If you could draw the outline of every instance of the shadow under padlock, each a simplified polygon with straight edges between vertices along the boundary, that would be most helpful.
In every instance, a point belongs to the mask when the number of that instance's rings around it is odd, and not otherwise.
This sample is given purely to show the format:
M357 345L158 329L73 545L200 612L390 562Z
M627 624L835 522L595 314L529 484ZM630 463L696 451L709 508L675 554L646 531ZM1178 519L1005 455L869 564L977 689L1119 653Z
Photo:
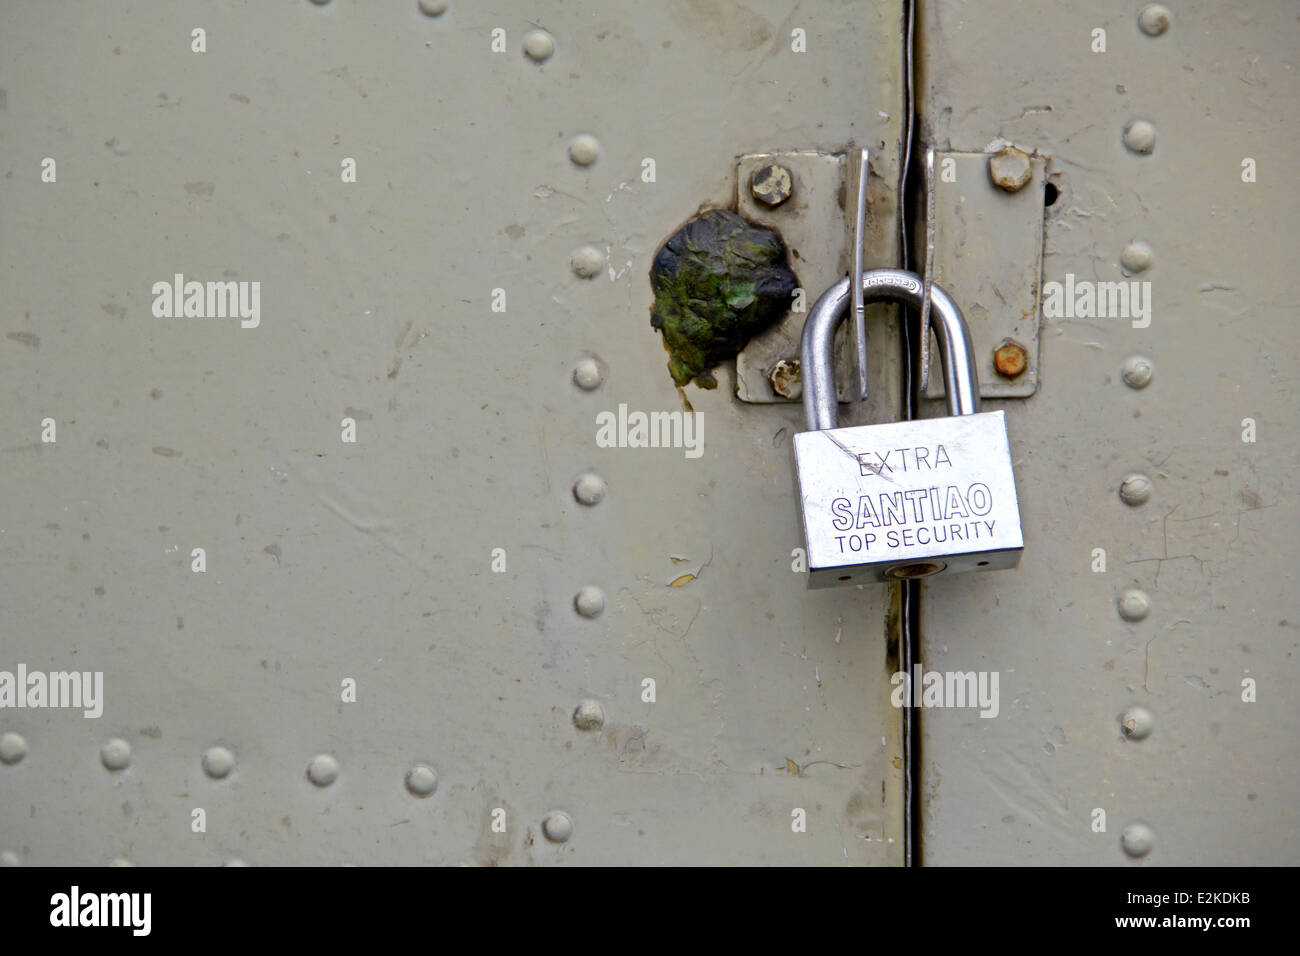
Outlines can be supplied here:
M949 417L839 428L832 351L837 327L849 313L850 279L845 277L818 299L805 322L801 347L804 409L809 430L793 436L797 481L808 559L809 587L924 577L946 572L996 570L1017 567L1024 546L1004 411L980 412L978 379L968 327L958 307L938 285L930 284L931 316L940 351ZM921 308L923 281L914 273L893 269L877 269L863 273L863 302L894 301Z

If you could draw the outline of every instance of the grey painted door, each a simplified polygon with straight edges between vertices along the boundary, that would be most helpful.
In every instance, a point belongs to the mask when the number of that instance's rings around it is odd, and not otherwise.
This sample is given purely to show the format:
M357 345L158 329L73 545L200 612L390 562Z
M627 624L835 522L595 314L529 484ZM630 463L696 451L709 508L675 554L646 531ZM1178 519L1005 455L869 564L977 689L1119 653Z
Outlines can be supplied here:
M737 156L774 149L874 148L874 264L892 264L900 147L901 9L894 3L606 3L539 8L523 3L172 3L10 4L0 32L4 307L1 670L101 675L100 716L54 706L0 709L0 848L7 863L154 864L898 863L903 855L900 717L889 701L888 592L807 593L794 551L801 545L789 450L799 406L740 404L729 366L716 390L677 392L650 317L650 262L659 244L701 207L733 204ZM684 393L702 423L689 448L602 447L600 414L682 412ZM897 374L896 330L879 330L882 368ZM897 414L895 389L881 389L872 413Z

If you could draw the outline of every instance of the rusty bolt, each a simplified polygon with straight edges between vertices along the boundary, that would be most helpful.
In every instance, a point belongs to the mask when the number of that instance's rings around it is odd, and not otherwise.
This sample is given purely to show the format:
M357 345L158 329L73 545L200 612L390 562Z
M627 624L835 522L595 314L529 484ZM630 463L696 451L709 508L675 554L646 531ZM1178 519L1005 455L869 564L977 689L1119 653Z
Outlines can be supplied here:
M1005 191L1015 193L1028 183L1032 177L1032 169L1029 155L1022 150L1012 147L1006 147L989 158L989 175L994 184Z
M1028 359L1027 350L1020 344L1011 339L1007 339L994 351L994 361L995 369L999 375L1009 379L1013 379L1021 375L1027 367Z
M770 207L778 206L791 197L793 189L792 175L789 169L778 164L769 164L755 170L751 178L751 190L755 199Z
M796 359L782 359L773 365L768 374L769 380L775 393L779 396L791 400L798 400L802 395L802 387L800 361Z

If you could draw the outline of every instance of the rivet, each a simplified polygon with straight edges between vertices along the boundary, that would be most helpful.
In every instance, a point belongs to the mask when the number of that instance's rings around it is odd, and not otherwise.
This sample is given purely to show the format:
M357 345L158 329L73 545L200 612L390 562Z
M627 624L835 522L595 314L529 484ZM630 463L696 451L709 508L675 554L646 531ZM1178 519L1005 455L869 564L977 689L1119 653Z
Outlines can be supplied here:
M1119 492L1121 498L1127 505L1136 506L1143 504L1149 500L1153 489L1151 479L1144 475L1135 473L1127 476L1121 484Z
M224 746L213 746L204 753L201 760L201 764L204 771L208 776L214 779L223 779L232 771L235 765L234 753Z
M112 738L103 745L100 756L104 766L111 771L119 771L125 769L130 763L132 751L131 745L127 741L120 738Z
M604 498L606 491L606 483L600 476L592 473L587 473L580 476L575 483L573 490L576 500L585 505L592 506L596 505Z
M1120 717L1121 729L1126 738L1134 740L1141 740L1149 736L1153 727L1154 719L1152 712L1145 707L1136 705L1127 709Z
M1032 167L1029 155L1022 150L1008 146L990 157L988 167L991 181L1001 189L1010 193L1017 192L1032 179Z
M11 765L18 763L27 755L28 747L24 737L16 732L7 732L0 736L0 763Z
M524 39L524 52L532 60L540 63L550 58L555 53L555 43L550 34L542 30L536 30L528 32Z
M591 730L600 729L604 722L604 714L602 705L598 701L589 698L581 701L573 713L572 718L576 728L583 730Z
M1149 36L1160 36L1169 28L1171 16L1169 9L1161 4L1150 4L1142 8L1138 15L1138 23L1141 30Z
M1151 360L1142 356L1130 356L1125 362L1122 371L1122 378L1126 385L1135 389L1140 389L1146 387L1152 379L1154 370Z
M592 584L581 588L574 597L574 609L581 615L588 618L594 618L601 614L605 608L606 598L602 589Z
M1125 853L1135 858L1144 856L1150 852L1154 843L1154 834L1150 827L1141 823L1134 823L1125 827L1121 835L1121 844Z
M571 255L571 266L574 273L580 277L590 279L600 274L605 264L605 255L601 250L593 246L588 245L578 249Z
M755 199L769 207L777 207L790 198L793 187L792 175L789 169L779 164L768 164L755 170L751 177L751 192Z
M1117 604L1120 616L1126 621L1135 622L1145 619L1148 615L1150 610L1150 598L1144 591L1137 589L1126 589L1120 594Z
M580 166L589 166L597 160L600 150L600 145L597 139L589 134L579 134L570 142L568 151L571 161Z
M123 868L130 868L136 866L132 861L125 857L117 857L108 864L110 867Z
M553 842L560 843L566 842L572 836L574 824L572 818L566 813L562 811L553 811L545 817L542 823L542 830L547 839Z
M336 780L340 771L339 761L332 754L319 754L311 760L307 769L307 777L315 785L321 787L328 786Z
M1005 339L994 352L994 363L995 371L1004 378L1013 379L1021 375L1026 370L1028 363L1028 353L1024 346L1011 339Z
M584 390L594 390L603 383L603 375L600 365L595 359L587 358L576 363L573 372L573 382Z
M801 366L800 359L796 358L778 360L769 371L768 378L775 394L786 399L797 400L802 396Z
M0 867L17 867L22 865L18 856L14 851L7 850L0 852Z
M1153 257L1153 251L1150 245L1143 241L1135 240L1127 245L1121 253L1120 262L1126 274L1133 274L1143 272L1151 266Z
M232 858L223 864L223 867L230 867L239 868L250 867L250 864L240 858Z
M331 0L311 0L312 3L316 5L321 6L328 4Z
M406 786L409 792L418 797L427 797L436 790L438 779L436 771L431 767L425 764L417 764L408 771L405 780Z
M1123 140L1126 147L1133 152L1141 154L1148 154L1152 152L1156 143L1156 128L1149 120L1138 120L1130 120L1123 129Z

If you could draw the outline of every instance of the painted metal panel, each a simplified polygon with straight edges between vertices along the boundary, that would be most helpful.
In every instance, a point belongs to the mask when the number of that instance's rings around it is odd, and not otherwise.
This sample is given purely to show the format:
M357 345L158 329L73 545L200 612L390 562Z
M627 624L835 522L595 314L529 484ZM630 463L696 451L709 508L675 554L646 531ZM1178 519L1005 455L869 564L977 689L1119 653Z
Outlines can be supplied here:
M926 589L923 658L927 669L999 672L1001 711L990 720L971 709L923 709L924 857L928 863L1293 864L1300 862L1300 783L1296 770L1297 683L1295 593L1298 435L1293 415L1300 360L1294 332L1296 185L1289 172L1298 141L1291 117L1299 89L1290 61L1300 35L1292 4L1170 3L1167 24L1131 3L1054 5L1050 13L1028 17L1018 2L922 4L922 123L928 139L944 149L980 150L997 136L1044 151L1057 197L1046 213L1040 386L1029 401L985 403L1007 412L1027 549L1017 572L944 580ZM1084 284L1135 281L1141 298L1120 315L1052 308L1051 283L1082 307Z
M669 448L600 447L598 414L683 410L649 320L649 264L658 244L701 205L730 205L740 154L870 142L888 224L899 173L900 7L892 2L593 4L453 3L437 18L408 3L119 3L16 4L0 34L4 312L1 669L103 671L103 715L93 720L67 709L0 709L6 763L0 765L0 848L7 863L57 863L899 863L902 849L899 713L889 705L888 591L808 593L791 557L800 540L790 446L802 409L739 404L729 368L716 392L690 390L703 444ZM258 320L155 315L155 282L259 282ZM875 329L882 380L898 374L896 329ZM897 414L893 387L876 389L863 421ZM791 832L795 809L807 810L807 832ZM43 159L56 161L56 181L41 182Z

